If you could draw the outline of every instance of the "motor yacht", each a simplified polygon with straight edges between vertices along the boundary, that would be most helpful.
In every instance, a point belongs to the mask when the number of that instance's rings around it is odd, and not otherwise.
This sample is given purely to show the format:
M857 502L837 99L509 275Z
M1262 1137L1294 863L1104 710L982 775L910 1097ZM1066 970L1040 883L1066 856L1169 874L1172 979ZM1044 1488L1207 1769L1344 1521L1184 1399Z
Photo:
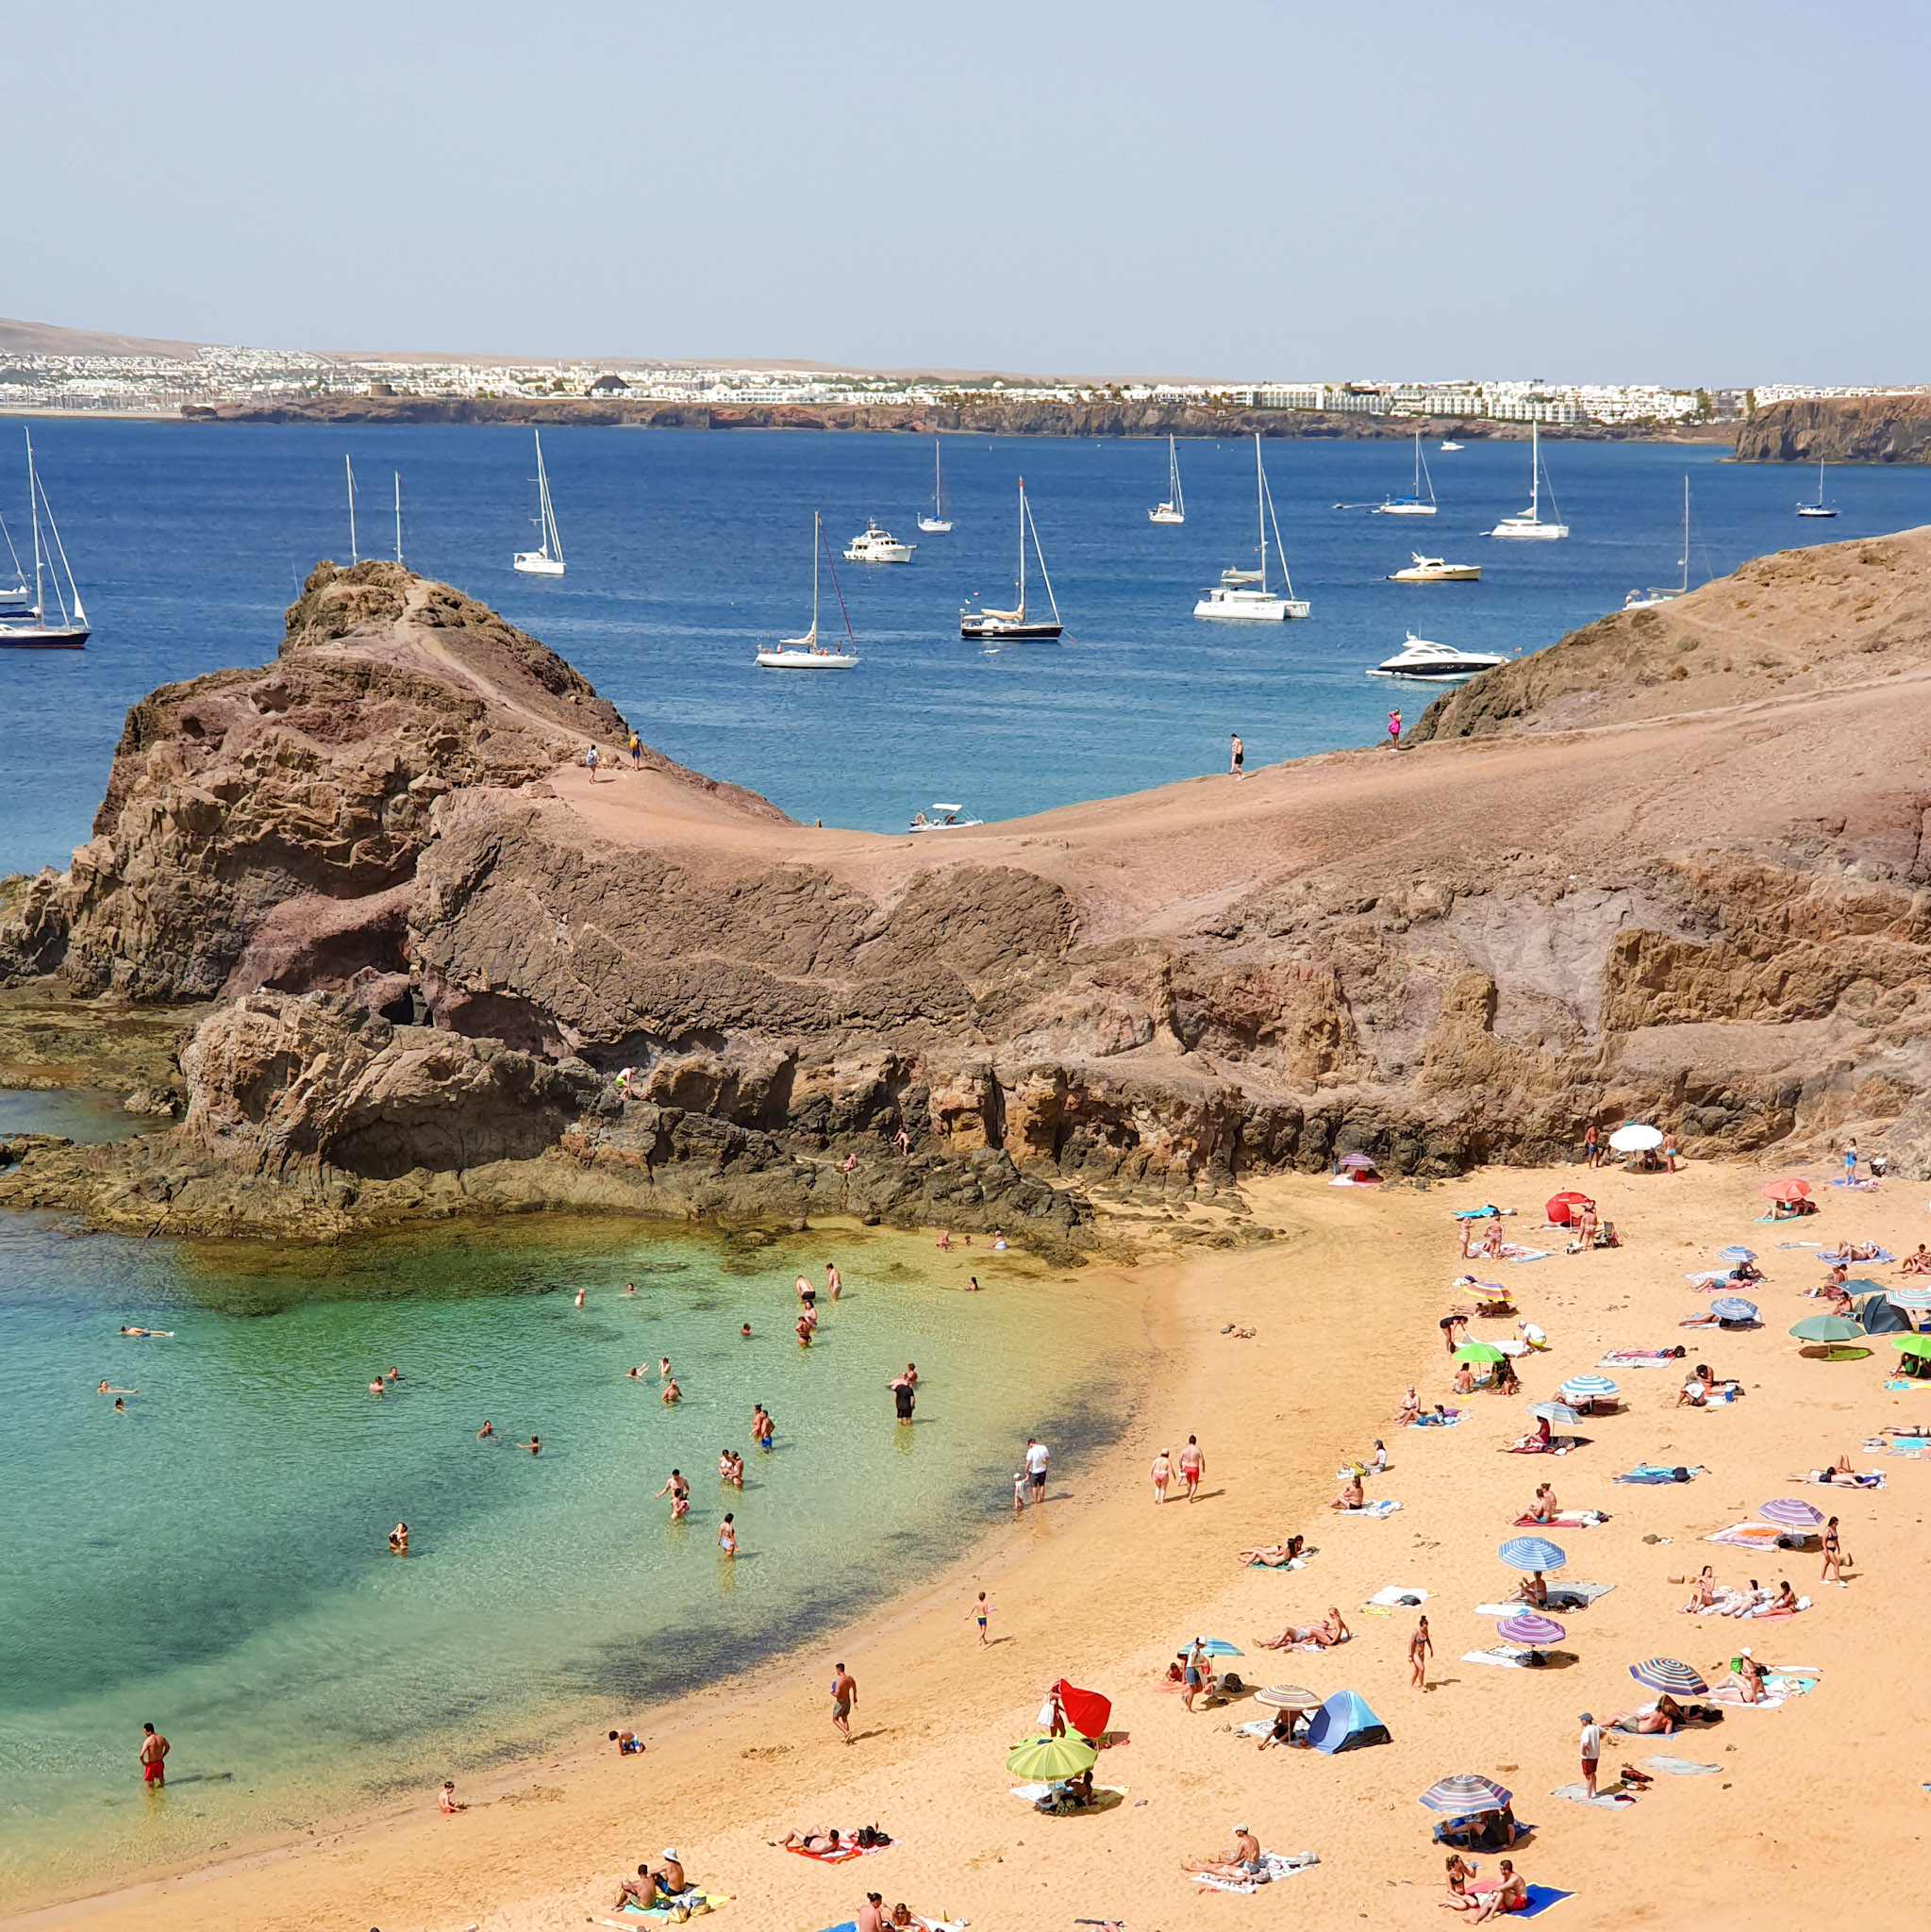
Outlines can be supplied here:
M1412 552L1410 565L1389 575L1387 581L1405 583L1423 583L1467 581L1479 581L1482 567L1471 564L1450 563L1440 558L1430 558Z
M1462 651L1407 633L1402 650L1366 673L1371 676L1440 683L1462 682L1507 661L1500 654Z
M854 538L843 553L847 561L873 563L907 563L916 545L904 542L879 527L874 521L869 520L866 531Z

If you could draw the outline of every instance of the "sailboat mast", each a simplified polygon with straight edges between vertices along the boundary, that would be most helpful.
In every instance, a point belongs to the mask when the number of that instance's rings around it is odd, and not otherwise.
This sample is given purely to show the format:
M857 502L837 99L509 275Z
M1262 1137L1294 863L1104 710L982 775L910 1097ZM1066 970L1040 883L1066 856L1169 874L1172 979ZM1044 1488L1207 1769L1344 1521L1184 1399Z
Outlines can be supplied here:
M400 501L400 481L399 473L392 473L394 489L395 560L400 565L403 561L402 534Z
M1684 514L1682 573L1680 593L1687 593L1689 587L1690 513L1690 478L1687 473L1684 481Z
M1540 470L1539 444L1539 424L1532 417L1532 492L1530 509L1530 522L1538 522Z
M821 526L821 514L814 510L813 562L813 610L810 634L815 643L819 618L819 562L822 546Z
M37 620L43 621L42 548L40 525L40 501L29 431L25 431L27 472L29 490L30 516L32 520L35 571L35 594L34 614Z
M1265 482L1261 458L1261 439L1257 431L1255 438L1257 467L1257 511L1259 535L1260 565L1260 591L1264 595L1268 592Z
M1025 563L1026 513L1024 498L1024 480L1021 476L1018 487L1018 505L1019 508L1018 528L1018 589L1017 612L1019 622L1024 623L1025 608Z
M1422 460L1421 448L1421 433L1417 430L1414 441L1415 470L1412 493L1418 502L1420 493Z
M352 566L358 561L355 520L355 485L351 458L345 452L344 459L346 479Z

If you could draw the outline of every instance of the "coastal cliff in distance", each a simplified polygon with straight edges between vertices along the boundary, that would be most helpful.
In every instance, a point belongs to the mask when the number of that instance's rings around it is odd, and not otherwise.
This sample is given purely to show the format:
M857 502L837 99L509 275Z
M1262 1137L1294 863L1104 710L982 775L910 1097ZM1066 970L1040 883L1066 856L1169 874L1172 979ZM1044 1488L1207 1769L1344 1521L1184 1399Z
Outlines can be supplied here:
M182 406L183 417L206 423L443 424L707 429L767 429L919 434L963 433L998 436L1225 438L1253 436L1321 440L1433 439L1528 441L1528 425L1483 418L1422 418L1288 409L1240 409L1128 400L1074 404L1021 395L963 405L715 405L599 397L518 398L448 398L371 395L269 403ZM1544 437L1581 440L1730 442L1734 425L1690 424L1671 426L1590 425L1545 428Z
M325 1234L391 1218L563 1207L793 1220L816 1212L985 1227L1064 1248L1089 1241L1092 1193L1154 1207L1363 1148L1390 1174L1449 1175L1479 1161L1561 1158L1590 1121L1655 1117L1690 1155L1795 1154L1839 1129L1889 1142L1901 1173L1931 1172L1931 529L1774 556L1659 608L1614 615L1437 700L1399 749L1347 751L924 839L802 826L760 798L652 756L591 783L584 744L619 767L625 723L558 657L460 593L384 562L317 566L273 662L161 689L131 712L94 832L65 874L0 882L0 973L34 997L204 1007L178 1056L181 1124L121 1148L35 1147L0 1179L0 1204L78 1209L109 1225Z
M1757 410L1740 427L1736 441L1737 461L1931 463L1931 394L1891 394L1872 396L1805 398L1777 403Z

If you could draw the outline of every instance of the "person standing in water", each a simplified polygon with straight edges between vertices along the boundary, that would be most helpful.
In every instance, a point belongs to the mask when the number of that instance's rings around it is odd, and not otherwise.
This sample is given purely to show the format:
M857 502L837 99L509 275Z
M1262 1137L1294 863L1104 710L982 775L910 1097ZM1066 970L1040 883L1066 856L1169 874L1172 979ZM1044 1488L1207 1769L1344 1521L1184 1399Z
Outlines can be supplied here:
M841 1277L836 1264L827 1262L826 1267L826 1291L830 1299L835 1302L840 1298L841 1291Z
M735 1557L737 1550L733 1513L727 1512L724 1518L719 1530L717 1541L721 1554L726 1557Z
M580 1310L585 1305L586 1291L580 1287L574 1297L574 1306Z
M1046 1445L1029 1437L1024 1460L1032 1493L1031 1502L1042 1506L1045 1496L1050 1454Z
M897 1421L901 1424L908 1424L913 1420L916 1399L914 1384L905 1376L896 1377L889 1386L892 1391Z
M408 1554L409 1533L407 1523L399 1521L388 1538L388 1548L391 1554L405 1557Z
M689 1511L689 1488L679 1470L674 1468L665 1484L654 1495L653 1500L670 1495L672 1502L671 1519L674 1523L682 1519Z
M157 1790L165 1786L164 1760L171 1748L169 1740L159 1733L152 1723L143 1723L143 1734L140 1748L139 1760L141 1766L144 1785Z

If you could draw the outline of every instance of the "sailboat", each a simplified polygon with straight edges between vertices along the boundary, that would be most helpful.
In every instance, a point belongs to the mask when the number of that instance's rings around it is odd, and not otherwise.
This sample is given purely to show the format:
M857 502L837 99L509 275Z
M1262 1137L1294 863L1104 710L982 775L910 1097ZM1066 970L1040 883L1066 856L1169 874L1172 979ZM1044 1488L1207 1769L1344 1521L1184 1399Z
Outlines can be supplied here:
M352 568L359 560L357 545L355 508L357 491L351 459L346 453L344 457Z
M1540 489L1543 476L1539 451L1539 425L1532 418L1532 486L1531 502L1525 510L1500 520L1495 526L1485 534L1492 538L1541 540L1566 539L1570 533L1568 525L1557 522L1542 522L1539 515Z
M400 565L404 562L402 538L402 518L399 473L392 473L394 489L394 544L395 552L394 560Z
M918 520L918 527L924 533L950 533L953 527L952 522L946 517L940 443L940 439L936 435L934 440L935 483L932 515L928 517L922 514Z
M1417 431L1414 438L1414 480L1412 493L1404 497L1388 497L1373 513L1407 516L1435 516L1438 508L1421 446L1421 432ZM1424 480L1428 488L1425 501L1422 493Z
M541 447L541 434L535 433L539 516L534 520L540 531L541 542L539 549L513 554L513 569L519 573L561 577L566 572Z
M1148 511L1149 521L1154 524L1172 525L1184 525L1185 511L1177 463L1177 455L1174 438L1170 434L1170 498Z
M845 651L830 651L818 641L819 595L819 560L825 547L822 535L822 519L815 510L812 550L812 624L805 637L781 640L777 645L762 648L755 655L757 667L783 670L842 670L856 667L859 660L853 634L833 567L833 581L851 648Z
M1820 459L1818 495L1815 503L1800 502L1795 508L1796 516L1809 518L1835 518L1838 513L1837 508L1825 504L1823 493L1824 480L1824 462Z
M1000 641L1048 641L1059 639L1063 628L1021 477L1018 486L1018 595L1016 608L1006 610L983 606L977 612L960 609L960 638ZM1029 533L1053 615L1051 623L1026 617L1026 541Z
M1687 593L1689 590L1690 548L1690 477L1686 474L1684 485L1682 579L1679 587L1673 589L1651 588L1640 593L1635 588L1627 593L1623 609L1628 610L1649 608L1668 602Z
M1261 441L1257 432L1255 438L1260 568L1256 571L1230 568L1223 572L1221 582L1207 591L1193 608L1195 618L1261 621L1308 618L1311 608L1310 603L1294 599L1261 458ZM1273 526L1275 551L1280 558L1285 597L1269 590L1267 565L1267 535L1270 525Z
M1460 453L1465 446L1461 443L1452 440L1444 439L1439 446L1440 453Z
M41 649L81 649L92 631L46 495L35 465L29 430L26 434L26 462L33 550L32 603L28 606L8 598L9 608L0 608L0 648ZM49 590L58 609L58 618L50 618L46 604ZM25 575L14 557L20 591L25 590ZM42 516L45 514L47 537L42 538Z

